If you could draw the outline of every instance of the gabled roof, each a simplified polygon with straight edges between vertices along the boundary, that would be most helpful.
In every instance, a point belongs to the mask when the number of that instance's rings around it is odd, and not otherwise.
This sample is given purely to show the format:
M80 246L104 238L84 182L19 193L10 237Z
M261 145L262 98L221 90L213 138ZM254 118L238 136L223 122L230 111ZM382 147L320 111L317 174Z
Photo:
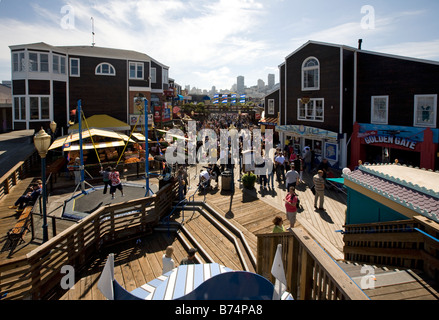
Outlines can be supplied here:
M27 48L27 49L42 50L50 50L55 52L68 54L71 55L86 56L95 57L110 58L125 59L129 60L146 61L153 61L158 64L165 69L169 69L169 67L159 62L146 54L139 52L131 50L93 46L82 45L76 46L56 46L50 45L44 42L39 42L30 44L12 45L8 47L12 50L17 50Z
M347 50L353 51L357 51L358 49L349 46L337 44L321 42L310 40L308 41L300 47L294 51L286 57L285 56L285 60L287 59L296 53L301 50L305 47L311 44L319 45L323 46L336 47L341 48Z
M287 56L285 60L287 59L310 44L333 47L337 47L346 50L367 54L387 57L397 59L416 62L431 64L439 65L439 61L430 60L403 56L392 54L383 53L374 51L370 51L356 48L340 44L329 43L310 40L304 44ZM286 62L282 62L278 67L282 66Z
M359 169L343 175L345 179L365 188L381 196L391 200L417 213L433 220L439 223L439 172L435 172L427 170L392 164L385 165L374 165L360 166Z

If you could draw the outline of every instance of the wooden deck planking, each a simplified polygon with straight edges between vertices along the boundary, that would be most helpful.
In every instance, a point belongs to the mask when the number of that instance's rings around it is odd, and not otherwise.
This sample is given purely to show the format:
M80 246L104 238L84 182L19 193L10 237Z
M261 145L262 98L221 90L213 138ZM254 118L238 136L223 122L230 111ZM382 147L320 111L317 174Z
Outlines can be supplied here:
M382 287L371 290L365 290L365 293L373 300L431 300L437 300L439 297L435 297L429 289L424 287L420 287L419 283L414 281L415 282L404 283L396 285Z
M232 243L223 235L208 221L200 213L196 213L193 219L184 223L193 236L197 238L200 244L215 261L232 269L242 270L242 266L236 253L236 249Z

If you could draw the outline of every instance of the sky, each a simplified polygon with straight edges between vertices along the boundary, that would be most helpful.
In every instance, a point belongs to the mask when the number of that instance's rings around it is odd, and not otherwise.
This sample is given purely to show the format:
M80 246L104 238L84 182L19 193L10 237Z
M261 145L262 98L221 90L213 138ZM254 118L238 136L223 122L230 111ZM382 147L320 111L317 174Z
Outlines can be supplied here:
M183 87L187 86L210 90L214 86L218 89L231 89L238 76L244 76L246 87L254 86L260 78L267 84L268 73L275 73L275 83L279 81L278 67L288 55L310 40L340 44L357 48L359 38L363 39L362 49L418 58L439 61L439 0L400 1L340 0L128 0L74 0L66 1L44 0L0 0L0 80L11 80L11 60L10 45L43 42L54 46L73 45L91 45L94 40L96 46L139 51L170 67L169 77Z

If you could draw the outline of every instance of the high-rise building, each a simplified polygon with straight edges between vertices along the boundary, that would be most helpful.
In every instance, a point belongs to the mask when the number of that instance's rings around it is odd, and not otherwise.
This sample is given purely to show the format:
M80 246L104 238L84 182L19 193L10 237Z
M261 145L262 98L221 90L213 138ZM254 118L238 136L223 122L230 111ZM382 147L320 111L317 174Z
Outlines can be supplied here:
M270 90L274 87L275 83L275 74L268 74L268 89Z
M238 76L237 79L237 85L236 89L238 94L243 94L245 93L244 76Z
M262 91L260 90L264 90L265 86L265 82L261 79L258 79L258 80L257 84L258 90Z

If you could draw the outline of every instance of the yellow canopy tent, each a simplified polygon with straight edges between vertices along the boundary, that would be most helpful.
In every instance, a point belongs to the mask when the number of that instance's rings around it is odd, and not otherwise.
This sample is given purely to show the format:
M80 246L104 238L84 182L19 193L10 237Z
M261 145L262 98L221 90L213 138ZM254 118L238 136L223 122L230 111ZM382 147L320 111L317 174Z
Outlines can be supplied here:
M131 130L131 126L126 123L105 114L98 115L94 115L86 119L85 118L85 122L89 128L93 128L110 130L117 131L124 131ZM76 124L70 126L68 131L69 133L75 130L78 130L79 126L77 122Z
M116 139L116 141L108 142L101 142L93 144L89 143L83 144L83 149L102 148L117 146L124 146L126 141L135 143L135 141L129 138L127 135L115 132L111 130L106 130L91 128L90 130L86 129L82 129L82 138L85 139L94 136L106 137L109 138ZM55 140L50 147L49 150L55 149L62 146L66 145L64 149L66 151L75 150L79 150L79 145L71 145L71 143L79 140L79 133L77 129L76 131L66 136L61 137Z

